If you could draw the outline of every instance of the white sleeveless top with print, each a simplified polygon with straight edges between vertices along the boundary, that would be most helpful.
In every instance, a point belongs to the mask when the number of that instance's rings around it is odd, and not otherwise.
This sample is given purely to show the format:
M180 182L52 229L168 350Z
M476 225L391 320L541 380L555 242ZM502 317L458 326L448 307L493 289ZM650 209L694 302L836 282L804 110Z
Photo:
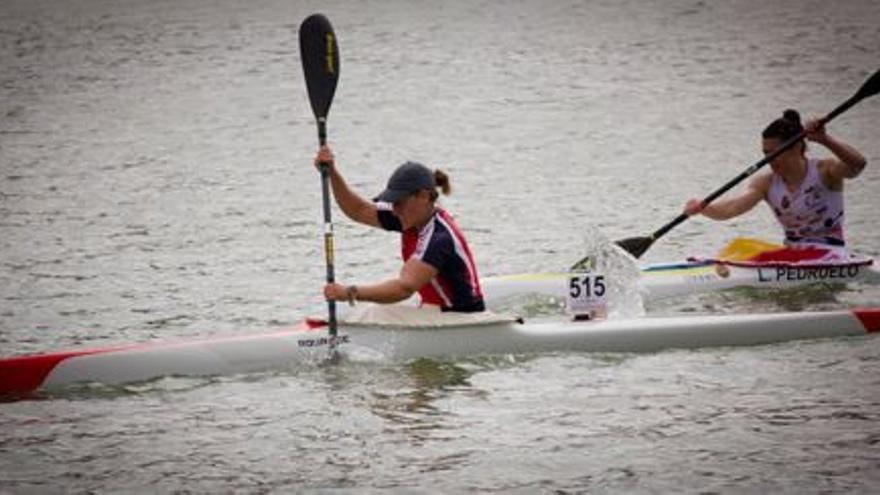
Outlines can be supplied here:
M819 159L808 159L806 177L794 193L788 189L781 176L773 174L766 200L785 231L785 244L807 243L834 246L844 246L844 207L843 192L830 190L822 181L818 166Z

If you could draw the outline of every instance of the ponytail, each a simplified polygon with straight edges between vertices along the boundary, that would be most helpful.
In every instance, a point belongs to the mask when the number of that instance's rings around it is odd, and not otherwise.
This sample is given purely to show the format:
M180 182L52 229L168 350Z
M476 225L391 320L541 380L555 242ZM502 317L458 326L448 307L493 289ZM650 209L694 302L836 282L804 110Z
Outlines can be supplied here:
M441 170L435 168L434 175L435 189L431 189L431 200L434 201L439 197L439 194L435 188L439 188L443 195L447 196L451 194L451 185L449 176Z
M436 184L441 190L442 194L447 196L451 194L451 185L449 176L441 170L437 169L434 172L434 176Z

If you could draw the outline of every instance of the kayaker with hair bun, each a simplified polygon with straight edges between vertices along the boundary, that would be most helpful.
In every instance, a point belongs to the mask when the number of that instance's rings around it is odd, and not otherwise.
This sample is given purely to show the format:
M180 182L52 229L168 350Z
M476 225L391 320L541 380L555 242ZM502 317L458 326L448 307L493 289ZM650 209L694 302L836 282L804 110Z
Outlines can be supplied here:
M439 194L437 188L446 196L451 192L449 176L440 170L431 170L420 163L407 162L397 167L389 179L386 188L370 202L351 189L338 169L331 149L323 145L316 158L316 163L329 163L329 179L336 203L349 218L357 222L386 230L401 232L403 266L398 276L379 283L351 285L333 283L325 285L324 294L328 300L345 301L369 301L379 303L393 303L405 300L418 291L422 304L439 306L443 311L473 312L484 311L485 307L473 255L462 233L449 213L436 204Z
M762 200L766 201L784 230L785 244L792 247L807 246L825 248L830 252L845 253L843 180L857 177L865 168L866 158L851 146L829 135L820 120L810 120L802 127L799 112L789 109L779 118L770 123L762 132L762 144L765 155L769 155L787 140L806 130L806 138L827 148L835 156L821 159L806 156L807 143L802 141L781 154L770 163L771 170L757 174L740 194L724 200L717 200L704 207L700 199L690 199L685 206L685 214L690 215L700 214L715 220L726 220L746 213Z

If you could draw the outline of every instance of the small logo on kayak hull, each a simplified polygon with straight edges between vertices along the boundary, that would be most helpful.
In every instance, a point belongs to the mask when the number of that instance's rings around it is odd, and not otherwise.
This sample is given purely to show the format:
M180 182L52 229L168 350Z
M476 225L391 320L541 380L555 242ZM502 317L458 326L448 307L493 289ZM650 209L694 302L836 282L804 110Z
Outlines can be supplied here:
M344 343L348 343L350 340L348 335L339 335L332 337L323 337L303 339L298 340L297 343L299 347L304 347L309 348L313 347L334 346Z

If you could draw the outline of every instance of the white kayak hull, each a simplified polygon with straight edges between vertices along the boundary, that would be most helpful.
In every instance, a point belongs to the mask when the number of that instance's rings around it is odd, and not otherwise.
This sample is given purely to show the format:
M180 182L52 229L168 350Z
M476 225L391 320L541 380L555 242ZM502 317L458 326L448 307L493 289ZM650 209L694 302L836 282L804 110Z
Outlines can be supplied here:
M853 282L880 283L880 268L873 264L858 263L823 266L781 266L751 267L712 263L695 262L654 264L642 267L638 285L638 289L646 301L745 287L761 289L780 289L801 287L823 283L828 284L843 284ZM480 281L488 307L496 307L507 298L528 293L543 294L558 298L565 299L568 288L569 273L530 273L486 278Z
M0 359L0 396L19 396L84 382L115 384L145 381L167 376L202 376L225 375L279 369L298 363L313 363L325 360L332 340L339 352L350 357L402 361L418 358L449 358L470 356L563 351L614 352L649 352L673 348L755 345L793 340L863 335L880 330L880 308L864 310L734 316L693 316L659 317L619 320L524 323L510 322L435 328L409 328L374 326L340 326L338 336L331 340L324 326L303 325L271 333L181 342L164 342L23 356Z

